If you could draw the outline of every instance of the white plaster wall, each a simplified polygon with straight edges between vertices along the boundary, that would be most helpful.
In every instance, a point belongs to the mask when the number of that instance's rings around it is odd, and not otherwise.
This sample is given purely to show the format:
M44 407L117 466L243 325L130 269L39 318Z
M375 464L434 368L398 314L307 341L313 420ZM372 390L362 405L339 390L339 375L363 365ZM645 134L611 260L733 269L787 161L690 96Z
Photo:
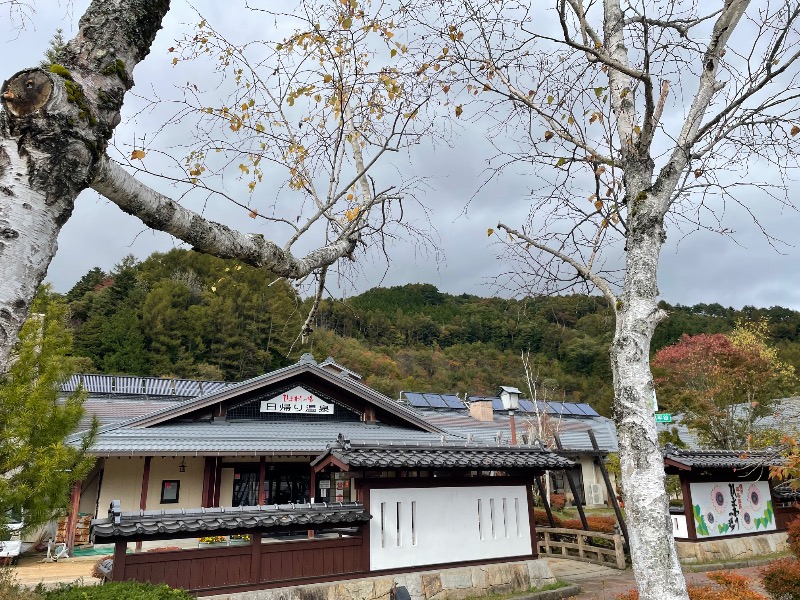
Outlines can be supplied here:
M98 510L98 518L106 518L111 501L117 499L121 501L122 511L129 511L138 510L141 491L141 485L144 466L144 459L140 457L133 458L105 458L105 470L100 495Z
M526 490L525 486L498 486L494 487L453 487L371 490L369 504L372 517L370 524L370 569L375 570L517 556L530 555L532 550Z
M202 503L203 474L204 468L204 459L192 457L188 458L176 457L165 458L153 457L151 461L147 500L147 510L186 508L199 508ZM161 489L163 480L180 480L179 499L177 503L161 503ZM185 461L186 472L180 472L179 467L181 460ZM138 509L138 504L133 510Z
M673 527L673 537L678 538L688 538L688 532L687 521L685 515L670 515Z

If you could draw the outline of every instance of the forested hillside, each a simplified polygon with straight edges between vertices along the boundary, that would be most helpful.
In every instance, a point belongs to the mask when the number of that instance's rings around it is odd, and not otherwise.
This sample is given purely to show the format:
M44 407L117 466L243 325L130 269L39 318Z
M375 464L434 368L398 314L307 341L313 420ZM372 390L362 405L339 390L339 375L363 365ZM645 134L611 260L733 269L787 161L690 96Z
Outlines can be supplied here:
M128 257L109 274L93 268L66 295L75 332L76 353L84 358L83 371L240 380L295 362L302 352L312 351L319 360L329 355L364 376L367 384L395 398L402 389L492 395L499 385L514 385L527 390L520 353L529 351L539 397L586 401L609 415L612 389L607 350L614 328L613 313L601 297L577 295L513 300L441 293L429 283L373 289L342 302L324 301L317 316L316 333L305 346L296 339L308 305L290 285L247 266L188 251L177 250L155 254L141 262ZM738 318L766 318L781 359L800 369L800 312L781 308L729 310L719 305L672 306L661 304L671 315L657 328L653 352L678 340L682 334L730 332Z

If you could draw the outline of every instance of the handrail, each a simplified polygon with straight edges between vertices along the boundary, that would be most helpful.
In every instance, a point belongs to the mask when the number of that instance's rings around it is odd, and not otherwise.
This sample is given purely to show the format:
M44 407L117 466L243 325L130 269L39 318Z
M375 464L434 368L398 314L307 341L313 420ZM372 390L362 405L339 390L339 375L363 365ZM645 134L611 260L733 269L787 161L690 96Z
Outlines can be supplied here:
M540 555L584 561L622 569L626 569L626 559L624 551L624 541L622 535L576 529L541 527L536 527ZM598 545L594 541L595 537L613 542L613 548L608 548Z

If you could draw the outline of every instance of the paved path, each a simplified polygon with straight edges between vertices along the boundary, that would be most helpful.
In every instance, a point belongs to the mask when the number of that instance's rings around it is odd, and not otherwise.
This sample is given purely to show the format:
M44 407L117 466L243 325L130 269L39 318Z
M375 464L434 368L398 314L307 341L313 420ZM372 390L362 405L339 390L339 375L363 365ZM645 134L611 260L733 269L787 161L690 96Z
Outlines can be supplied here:
M555 577L561 580L579 584L583 590L580 595L572 597L576 600L613 600L620 594L636 588L634 577L630 568L623 571L590 563L564 559L546 558ZM765 593L759 583L759 573L762 567L735 568L736 573L748 577L754 581L753 590ZM707 577L707 573L685 572L687 583L691 585L716 585Z

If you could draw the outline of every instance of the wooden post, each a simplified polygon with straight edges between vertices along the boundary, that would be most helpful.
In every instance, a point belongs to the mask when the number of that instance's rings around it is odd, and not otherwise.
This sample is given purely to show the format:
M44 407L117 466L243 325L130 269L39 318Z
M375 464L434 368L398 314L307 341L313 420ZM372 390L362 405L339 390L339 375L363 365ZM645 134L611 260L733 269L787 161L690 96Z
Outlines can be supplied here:
M580 559L584 559L584 540L585 542L584 536L582 533L578 533L577 538L578 552L578 556Z
M535 560L538 556L538 536L536 532L535 523L533 516L534 506L532 484L532 482L528 482L525 487L526 488L529 520L529 525L531 542L532 556Z
M549 500L547 497L546 490L541 480L541 476L536 476L535 480L547 515L550 526L555 528L556 526L554 518L549 504Z
M616 560L617 568L622 569L622 570L626 569L626 562L622 537L618 534L614 534L614 543Z
M514 410L510 410L509 413L510 422L511 438L511 442L510 442L512 446L516 446L517 444L516 428L515 425Z
M257 501L258 505L265 505L265 489L264 489L266 473L266 460L264 456L261 456L260 459L259 471L258 490L258 499Z
M115 546L112 575L111 579L116 582L123 581L125 580L127 544L126 540L117 540ZM137 544L141 545L141 540Z
M147 498L149 485L150 471L152 457L147 455L144 459L144 465L140 499L140 510L146 510L147 504ZM140 552L142 549L142 541L137 541L135 547L135 552Z
M599 456L594 460L599 467L605 483L610 502L613 507L625 541L626 547L630 548L628 532L626 524L616 497L616 493L611 483L609 475L602 456ZM600 449L595 436L594 431L590 429L588 433L591 444L595 451L599 451Z
M544 531L544 550L545 554L552 554L551 542L550 533L549 531Z
M201 502L201 507L209 507L212 505L213 497L213 483L212 483L214 471L214 459L210 457L205 457L204 462L203 484Z
M250 535L251 541L251 583L256 584L260 583L261 577L261 561L262 539L262 532L259 530L253 531Z
M684 514L687 524L687 534L689 539L696 540L697 536L694 515L693 502L691 494L690 482L687 477L682 472L679 476L682 491L682 495L684 507Z
M66 532L65 541L67 545L68 556L72 556L75 543L75 539L81 492L81 481L74 483L71 493L70 507L66 523Z
M584 530L589 530L589 528L583 508L580 501L580 496L577 491L577 489L570 472L566 469L563 470L574 499L576 507ZM554 433L553 436L559 451L563 451L563 447L558 433Z
M214 484L213 507L219 507L220 500L221 486L222 465L222 461L221 457L217 457L214 475Z
M316 473L313 467L310 468L309 491L309 502L312 503L315 501L316 491ZM315 536L315 532L313 529L309 529L307 533L308 539L313 539Z

